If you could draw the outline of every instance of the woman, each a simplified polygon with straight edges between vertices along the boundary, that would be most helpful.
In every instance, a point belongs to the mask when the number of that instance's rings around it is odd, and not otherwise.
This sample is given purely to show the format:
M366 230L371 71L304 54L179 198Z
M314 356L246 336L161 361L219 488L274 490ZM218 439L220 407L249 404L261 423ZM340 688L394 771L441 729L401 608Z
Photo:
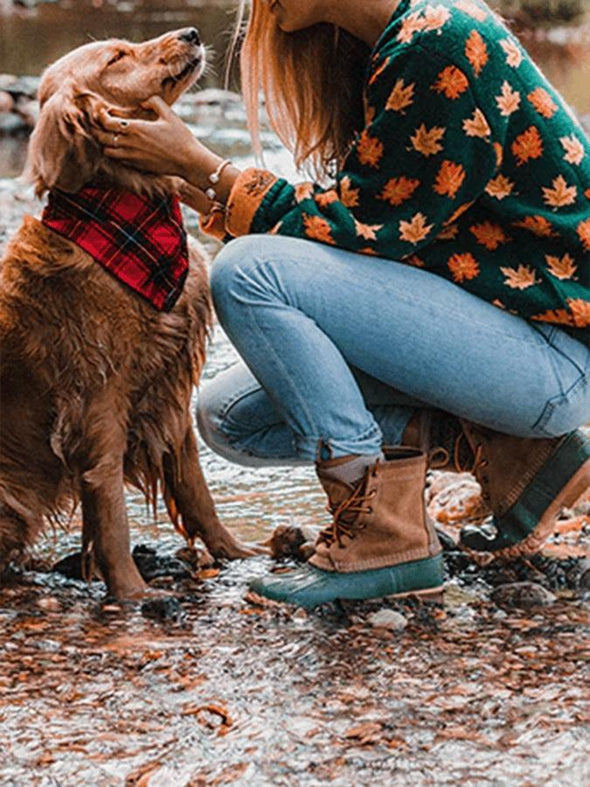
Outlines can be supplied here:
M242 78L251 127L257 140L257 98L262 88L273 125L300 163L314 170L319 181L293 185L262 169L239 170L204 147L162 102L151 100L155 122L105 119L107 152L145 170L182 176L196 190L204 229L229 241L214 263L211 285L219 320L246 363L217 378L202 394L198 413L203 436L215 450L243 464L314 462L333 517L307 566L254 583L257 593L309 607L333 599L438 593L443 581L440 544L424 509L425 475L435 449L447 467L474 469L493 518L486 526L463 529L465 546L505 557L535 551L551 531L559 511L590 489L590 443L577 428L590 419L590 144L571 112L495 14L478 0L254 0L242 53Z

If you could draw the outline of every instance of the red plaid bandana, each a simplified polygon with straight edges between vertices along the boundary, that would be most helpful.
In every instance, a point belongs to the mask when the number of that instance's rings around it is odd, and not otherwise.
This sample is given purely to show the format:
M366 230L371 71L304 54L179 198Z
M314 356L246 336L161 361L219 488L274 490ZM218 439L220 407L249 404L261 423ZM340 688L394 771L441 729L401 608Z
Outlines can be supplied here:
M177 196L146 198L115 188L108 189L88 185L75 194L68 194L57 190L50 192L48 203L43 212L41 220L45 226L74 242L88 253L109 272L144 298L160 311L170 311L181 293L188 269L187 241Z

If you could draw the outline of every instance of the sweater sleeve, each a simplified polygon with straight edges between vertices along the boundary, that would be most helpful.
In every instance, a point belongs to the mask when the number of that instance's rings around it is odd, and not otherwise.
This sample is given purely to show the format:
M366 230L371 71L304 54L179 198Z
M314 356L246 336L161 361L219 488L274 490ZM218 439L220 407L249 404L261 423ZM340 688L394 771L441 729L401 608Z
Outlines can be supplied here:
M453 221L478 198L498 167L500 145L492 139L493 134L482 108L475 102L466 74L450 61L446 62L416 45L399 51L385 49L374 56L365 93L365 128L356 138L334 184L329 189L310 182L293 185L263 169L247 169L238 178L228 199L226 228L230 236L252 233L274 233L316 240L350 250L397 259L410 256L442 234L452 232Z

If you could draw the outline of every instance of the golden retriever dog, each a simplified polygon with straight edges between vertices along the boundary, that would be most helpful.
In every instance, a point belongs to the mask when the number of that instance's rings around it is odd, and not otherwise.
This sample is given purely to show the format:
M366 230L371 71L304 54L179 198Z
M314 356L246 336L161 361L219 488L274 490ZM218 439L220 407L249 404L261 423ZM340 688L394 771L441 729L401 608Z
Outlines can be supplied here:
M136 485L154 505L160 488L172 521L190 543L198 535L215 558L239 558L251 554L221 525L201 470L190 414L191 387L199 381L212 314L206 265L200 250L190 249L188 271L182 293L170 311L160 311L114 278L81 247L34 218L26 217L0 264L0 571L27 549L48 522L58 521L80 501L82 513L82 559L86 577L97 567L111 595L121 599L139 598L148 591L130 554L124 483ZM46 191L73 194L90 182L106 184L131 193L162 194L171 188L171 181L143 174L106 159L93 138L99 112L113 105L129 116L141 116L140 104L152 95L160 95L170 106L202 73L205 55L196 30L189 27L138 45L119 40L91 43L68 54L47 69L40 84L40 117L31 139L26 170L40 196Z

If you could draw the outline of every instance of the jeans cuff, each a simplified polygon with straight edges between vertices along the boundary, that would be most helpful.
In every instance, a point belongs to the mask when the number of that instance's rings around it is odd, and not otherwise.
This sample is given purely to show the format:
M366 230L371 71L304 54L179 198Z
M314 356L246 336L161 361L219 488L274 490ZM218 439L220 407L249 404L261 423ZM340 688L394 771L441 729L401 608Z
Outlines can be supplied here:
M376 455L381 452L382 440L381 431L378 426L372 426L370 430L355 438L337 438L308 435L304 436L296 436L295 441L298 457L307 459L313 462L324 461L349 455Z

